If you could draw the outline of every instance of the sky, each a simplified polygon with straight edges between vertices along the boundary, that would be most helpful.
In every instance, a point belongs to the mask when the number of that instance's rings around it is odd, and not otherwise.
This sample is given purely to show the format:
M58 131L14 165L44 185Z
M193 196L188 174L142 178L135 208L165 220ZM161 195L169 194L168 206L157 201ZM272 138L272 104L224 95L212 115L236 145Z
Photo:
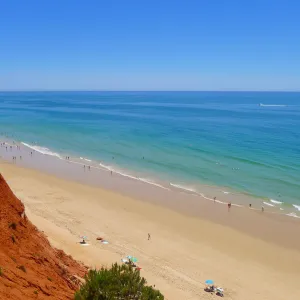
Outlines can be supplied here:
M109 0L103 1L33 0L0 0L0 90L187 90L247 90L269 90L300 91L300 1L284 0L186 0L179 1L159 0Z

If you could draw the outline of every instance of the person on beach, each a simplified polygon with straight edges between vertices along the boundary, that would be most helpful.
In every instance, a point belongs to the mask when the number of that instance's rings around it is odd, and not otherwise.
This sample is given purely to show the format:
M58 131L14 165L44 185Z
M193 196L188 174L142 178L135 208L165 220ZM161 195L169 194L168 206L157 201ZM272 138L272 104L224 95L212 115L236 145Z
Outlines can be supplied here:
M91 170L91 168L92 167L88 166L88 169Z
M110 172L112 177L112 170Z
M214 199L214 204L216 200L216 197L212 198Z
M252 206L251 202L249 205L249 208L253 207Z
M264 212L264 206L262 206L261 209L262 212Z
M148 240L152 239L151 238L151 236L149 232L148 234Z
M229 202L228 205L228 211L230 211L231 206L231 202Z

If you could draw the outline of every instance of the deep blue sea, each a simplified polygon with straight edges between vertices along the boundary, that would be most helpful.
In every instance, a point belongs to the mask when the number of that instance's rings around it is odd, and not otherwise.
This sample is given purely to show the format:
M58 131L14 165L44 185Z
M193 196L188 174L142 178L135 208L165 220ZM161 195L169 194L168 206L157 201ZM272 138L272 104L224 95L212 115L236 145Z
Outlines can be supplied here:
M0 133L8 135L19 141L46 147L51 151L95 160L131 173L145 174L148 178L159 179L177 183L183 186L197 186L197 184L206 184L229 188L257 196L291 204L300 205L300 93L268 92L0 92Z

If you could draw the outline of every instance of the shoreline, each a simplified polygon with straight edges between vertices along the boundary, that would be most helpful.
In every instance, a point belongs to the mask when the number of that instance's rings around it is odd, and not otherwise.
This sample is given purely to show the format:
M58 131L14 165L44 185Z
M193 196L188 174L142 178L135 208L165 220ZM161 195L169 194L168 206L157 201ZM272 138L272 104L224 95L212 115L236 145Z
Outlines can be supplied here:
M197 184L201 187L199 192L193 185L187 186L173 182L157 181L145 178L138 173L133 175L116 167L94 161L88 158L73 156L66 161L64 154L60 154L43 147L22 142L17 142L10 139L1 139L1 143L5 142L13 147L7 153L3 147L0 148L0 155L7 161L11 161L11 157L15 155L19 156L23 151L27 156L32 150L34 154L34 158L38 157L38 164L32 160L20 161L19 159L19 164L28 167L40 170L67 179L76 180L83 183L98 186L104 184L91 178L87 179L82 176L74 176L70 173L79 172L79 168L69 168L69 175L64 171L60 173L49 169L49 164L55 162L57 167L59 161L66 166L65 162L83 167L86 166L84 171L88 171L89 166L93 170L99 172L98 176L100 180L104 173L110 173L117 177L126 180L131 180L139 184L141 183L153 186L157 188L184 194L188 197L193 196L220 204L226 205L230 202L234 206L246 208L251 204L251 209L260 211L264 207L265 212L283 215L294 218L300 218L299 214L296 213L300 211L300 206L293 204L289 204L269 198L264 198L237 191L232 190L228 187L221 187L202 184ZM101 187L116 190L106 183L107 184ZM18 151L14 151L18 144L22 148ZM127 193L127 190L121 190L117 192Z
M227 212L227 208L222 205L215 205L208 201L200 201L201 209L207 218L203 218L198 214L193 216L160 204L126 196L109 190L64 179L39 171L1 161L1 172L16 195L24 202L28 216L39 229L44 231L54 246L62 249L77 259L93 267L107 266L127 255L133 255L139 258L139 264L142 268L141 274L165 294L167 299L210 299L210 295L203 291L205 279L212 278L225 289L225 297L233 300L268 299L285 299L289 293L295 296L294 286L299 281L300 243L295 237L299 229L299 224L295 218L280 219L245 210ZM81 247L78 243L81 235L88 235L90 247ZM109 241L109 245L102 245L96 241L96 236L102 236ZM265 280L264 287L257 289L262 280ZM147 232L151 232L151 241L147 240ZM247 223L252 232L247 232L245 225ZM270 285L277 288L270 289Z
M210 190L204 190L203 194L196 194L191 192L157 186L144 181L138 181L129 177L125 177L119 174L111 173L107 170L91 165L91 171L87 166L83 169L84 164L79 161L72 162L64 159L45 154L42 154L20 144L12 144L12 148L6 151L4 147L0 147L0 153L3 159L8 163L18 167L34 170L55 176L64 180L71 181L105 190L114 193L161 207L166 208L189 217L201 219L224 226L236 229L248 235L270 242L292 248L300 249L300 244L289 237L292 235L297 236L300 223L300 217L287 217L287 212L281 213L273 209L273 207L265 207L263 214L259 206L254 206L250 209L249 207L233 203L229 213L226 203L230 202L220 201L219 198L223 195L214 191L218 198L215 202L204 194L210 194ZM285 224L283 230L281 227L274 233L273 227L278 224ZM14 155L18 158L14 161L8 159ZM225 194L231 200L234 194ZM252 228L253 222L258 224ZM241 197L237 193L235 197ZM17 145L21 147L17 150ZM272 219L273 224L269 224ZM21 153L22 159L19 158Z

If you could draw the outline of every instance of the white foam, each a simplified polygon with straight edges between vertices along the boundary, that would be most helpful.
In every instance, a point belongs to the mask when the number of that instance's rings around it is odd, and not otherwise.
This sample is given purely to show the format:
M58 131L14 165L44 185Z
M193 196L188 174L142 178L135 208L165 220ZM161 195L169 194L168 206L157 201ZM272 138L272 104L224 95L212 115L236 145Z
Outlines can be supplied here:
M196 190L190 187L188 187L176 184L170 183L170 185L176 188L184 190L190 192L197 193Z
M300 218L300 216L299 216L295 213L290 213L285 215L290 216L296 218Z
M139 181L156 186L163 189L169 190L169 189L163 186L148 179L137 177L134 176L126 173L124 173L121 171L114 169L110 166L99 163L100 167L108 171L113 172L122 176L125 177L135 180Z
M243 205L238 204L234 204L233 202L232 206L241 207L243 207Z
M58 153L54 152L53 152L49 149L45 147L35 146L22 142L21 142L23 145L40 153L46 155L53 156L57 157L61 159L62 158Z
M222 192L225 194L229 194L229 192L225 191Z
M283 202L272 199L270 199L270 202L277 204L282 204Z
M86 161L91 162L91 160L86 158L83 159Z
M110 166L99 163L99 166L101 166L101 168L105 169L107 171L113 171L112 167L110 167Z
M169 190L171 190L161 185L151 181L147 179L142 178L138 178L138 180L139 180L146 183L159 187L163 189Z
M116 173L124 177L130 178L131 179L138 180L140 179L136 177L125 173L115 171L115 173Z
M202 193L197 193L197 195L199 195L203 198L207 200L217 202L215 203L226 204L228 203L219 200L215 200L211 198L207 197Z
M220 204L227 204L229 203L225 202L215 199L217 200L215 200L206 196L202 193L200 193L193 189L192 188L179 185L171 183L170 184L171 186L191 192L199 196L200 196L205 199L211 201L213 201ZM232 206L242 207L242 205L236 204L232 204ZM225 192L223 193L229 194L229 192Z
M298 205L294 205L293 203L293 207L297 209L299 212L300 210L300 206Z
M274 207L274 205L270 203L266 202L262 202L266 205L269 206Z
M265 107L287 107L287 105L281 104L264 104L260 103L260 106Z
M222 204L227 204L227 203L219 200L215 200L215 202Z

